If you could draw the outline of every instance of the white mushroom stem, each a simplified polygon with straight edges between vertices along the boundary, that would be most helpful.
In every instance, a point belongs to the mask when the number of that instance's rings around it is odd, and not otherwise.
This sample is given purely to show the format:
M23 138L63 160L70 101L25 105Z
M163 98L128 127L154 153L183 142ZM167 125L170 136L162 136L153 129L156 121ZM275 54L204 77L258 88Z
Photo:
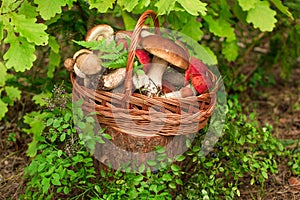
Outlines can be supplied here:
M144 86L146 86L147 87L150 83L151 82L149 77L144 73L139 74L135 73L133 76L133 84L136 90L137 89L138 89Z
M182 88L178 91L171 92L164 95L161 97L170 98L182 98L190 96L196 96L198 94L195 88L190 84L188 84L188 85Z
M145 88L147 91L147 95L150 96L156 96L161 89L162 87L162 78L166 68L167 68L168 64L168 62L156 56L154 56L149 70L147 74L150 80L150 81L149 85Z

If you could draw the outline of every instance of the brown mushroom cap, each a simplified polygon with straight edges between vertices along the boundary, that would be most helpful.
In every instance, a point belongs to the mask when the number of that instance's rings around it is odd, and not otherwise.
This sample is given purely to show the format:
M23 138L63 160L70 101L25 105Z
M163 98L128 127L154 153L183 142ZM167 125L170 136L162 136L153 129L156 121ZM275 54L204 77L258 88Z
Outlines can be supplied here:
M93 75L98 73L102 70L101 61L97 56L90 51L85 49L81 49L74 54L73 58L75 61L76 65L81 72L86 75Z
M99 25L95 26L88 31L85 38L85 41L97 41L104 37L106 39L113 36L114 32L113 28L111 26L104 24Z
M185 70L188 68L189 64L189 57L183 48L182 48L174 42L172 40L156 35L151 35L142 39L141 43L144 49L151 53L151 54L164 60L173 65L183 69Z

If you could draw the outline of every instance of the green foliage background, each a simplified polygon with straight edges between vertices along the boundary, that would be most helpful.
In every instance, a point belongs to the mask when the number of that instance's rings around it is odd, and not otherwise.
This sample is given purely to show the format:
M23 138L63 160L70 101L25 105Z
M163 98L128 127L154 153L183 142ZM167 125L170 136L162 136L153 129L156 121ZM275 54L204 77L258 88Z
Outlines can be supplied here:
M190 159L191 163L197 164L194 173L188 174L175 165L155 174L128 174L119 172L102 173L99 179L103 182L98 182L90 157L82 142L73 140L77 137L72 118L70 104L62 109L59 97L64 95L53 92L55 83L60 84L69 77L62 64L64 60L80 48L73 40L82 40L87 31L96 24L107 23L116 30L133 29L138 18L144 11L151 9L157 12L161 26L181 32L199 43L194 50L199 58L209 65L218 65L228 92L239 92L248 87L255 87L263 81L261 76L263 69L281 65L281 77L288 78L293 67L297 67L297 59L300 54L300 25L299 21L300 0L283 1L275 0L210 0L72 0L2 0L0 6L0 120L7 120L8 109L13 107L15 101L30 97L39 106L49 106L49 102L45 102L44 98L52 98L56 103L51 108L55 107L54 111L40 109L25 116L23 121L30 126L22 130L34 137L26 153L35 159L26 170L27 177L32 180L28 182L25 198L29 199L38 197L51 199L56 194L68 195L73 192L75 197L93 197L101 199L121 199L125 196L132 198L156 198L159 194L161 199L171 199L173 192L185 183L185 192L181 191L178 199L194 199L221 196L231 200L239 196L238 179L249 173L251 186L258 181L262 184L268 177L268 172L277 173L277 164L274 157L284 155L292 157L289 163L295 174L299 174L299 159L290 152L283 153L283 146L272 137L270 127L260 127L256 124L254 115L248 118L242 112L236 96L230 96L228 103L228 115L224 129L225 134L223 140L218 143L219 149L208 159L201 157L198 145L192 147L182 160ZM254 62L258 67L259 74L251 79L248 74L243 74L243 66L244 62ZM256 57L249 57L249 53L266 40L269 41L269 51ZM66 153L64 149L70 149L69 144L73 146L73 152ZM71 84L66 80L67 91L71 91ZM241 126L247 119L252 122ZM193 41L185 41L188 45ZM50 167L47 163L51 163L54 167Z

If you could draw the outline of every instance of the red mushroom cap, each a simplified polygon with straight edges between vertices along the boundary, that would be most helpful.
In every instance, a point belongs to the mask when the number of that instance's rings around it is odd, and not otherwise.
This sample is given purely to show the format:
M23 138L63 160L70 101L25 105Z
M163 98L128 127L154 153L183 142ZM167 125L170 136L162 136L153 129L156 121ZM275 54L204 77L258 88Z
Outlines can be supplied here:
M185 79L186 81L190 81L192 75L193 76L199 74L205 74L208 69L204 63L198 59L194 57L191 57L189 67L186 72L185 75Z
M201 75L196 75L192 77L192 84L195 89L196 89L199 94L201 94L207 91L208 91L208 89L212 86L212 82L211 81L208 77Z
M188 69L185 74L185 80L187 85L190 81L199 94L201 94L207 91L212 85L212 84L211 80L207 74L208 69L206 65L201 61L198 59L194 57L193 56L190 60L190 64Z
M137 54L135 54L138 59L140 63L144 65L143 69L145 73L147 73L150 67L150 60L151 60L149 56L146 51L145 51L141 49L137 49L135 53Z

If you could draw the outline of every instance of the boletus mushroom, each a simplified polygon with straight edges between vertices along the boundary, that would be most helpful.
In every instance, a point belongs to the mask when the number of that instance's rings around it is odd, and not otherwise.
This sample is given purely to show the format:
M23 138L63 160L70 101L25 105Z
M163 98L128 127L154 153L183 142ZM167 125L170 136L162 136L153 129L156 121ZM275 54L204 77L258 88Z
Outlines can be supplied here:
M154 55L153 56L150 68L147 73L147 74L151 81L149 85L145 88L147 91L147 96L157 96L160 92L162 88L162 78L165 70L169 64L182 69L186 70L189 65L189 61L188 63L189 58L187 54L184 49L171 40L157 35L150 35L143 38L141 42L142 47L151 54Z
M95 26L88 31L85 38L85 41L98 41L103 39L104 37L108 42L114 39L114 31L112 27L108 25L104 24L100 24Z
M97 78L98 74L102 72L103 67L101 65L101 61L93 52L86 49L81 49L74 54L73 59L75 62L74 67L74 71L77 76L84 79L84 86L89 87L90 87L92 82L91 80ZM96 86L92 85L92 88L96 88Z
M209 89L212 85L211 79L209 77L207 73L208 69L207 67L203 62L198 59L194 57L191 57L189 67L185 74L185 84L186 86L182 88L178 91L171 92L164 95L164 97L169 98L182 98L190 96L194 96L200 94L201 94L209 90Z

